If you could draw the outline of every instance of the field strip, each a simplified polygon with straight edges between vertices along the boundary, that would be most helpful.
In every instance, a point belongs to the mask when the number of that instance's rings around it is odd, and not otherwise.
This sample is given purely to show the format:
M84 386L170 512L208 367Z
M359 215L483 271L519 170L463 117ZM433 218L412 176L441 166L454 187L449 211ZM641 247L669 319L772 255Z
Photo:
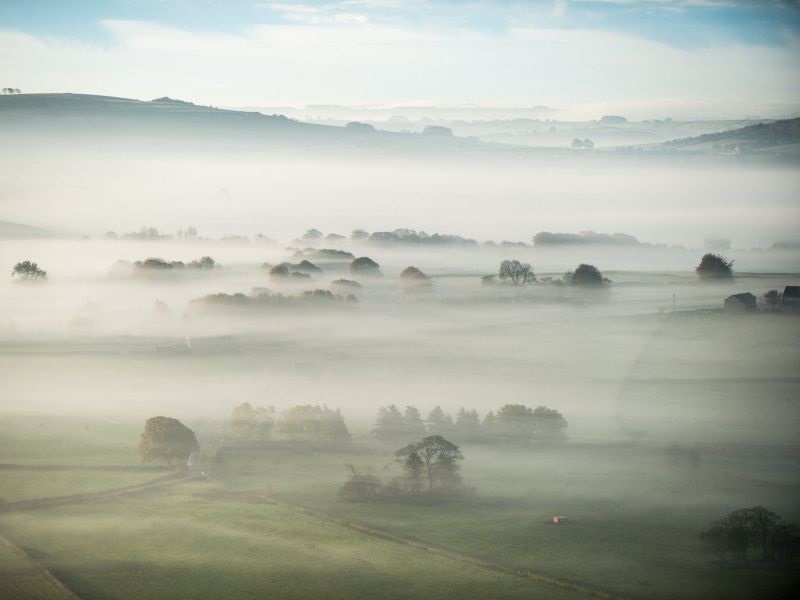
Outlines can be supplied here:
M519 570L450 550L430 545L339 518L295 504L275 499L265 495L258 495L261 499L268 503L294 510L310 516L336 524L366 535L419 549L453 560L470 564L494 571L514 576L521 577L563 588L606 600L622 600L622 597L576 582L559 578L529 570Z
M49 569L19 546L10 540L7 536L0 532L0 542L10 547L17 552L33 565L45 580L63 592L64 597L73 600L81 600L79 596L65 584L54 575Z
M24 500L0 504L0 513L18 510L29 510L48 507L107 499L122 495L173 485L195 477L182 472L168 474L140 484L111 489L92 493Z
M58 471L74 470L95 471L132 472L173 472L173 470L166 467L130 465L81 465L59 464L39 464L9 463L0 463L0 470L25 470Z

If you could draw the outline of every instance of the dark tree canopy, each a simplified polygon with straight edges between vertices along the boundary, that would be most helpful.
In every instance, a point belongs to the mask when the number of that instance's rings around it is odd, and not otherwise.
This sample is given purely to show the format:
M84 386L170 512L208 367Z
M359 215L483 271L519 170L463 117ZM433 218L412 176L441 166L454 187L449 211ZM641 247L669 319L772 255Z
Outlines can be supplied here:
M600 271L595 266L586 264L581 264L572 272L568 272L564 277L565 282L572 285L585 286L602 286L606 281Z
M159 416L148 419L145 423L145 429L141 436L139 447L139 454L143 462L166 462L170 467L187 461L192 452L199 450L199 446L193 432L176 419L168 417Z
M40 269L37 263L27 260L25 260L16 264L12 271L12 277L16 276L23 280L27 280L31 281L36 280L42 280L46 279L47 274L45 270Z
M400 274L400 278L405 280L416 281L427 281L431 278L415 266L409 266L404 269Z
M450 487L460 484L461 480L458 471L460 467L459 462L463 457L458 446L439 435L426 436L422 441L413 444L409 444L396 452L396 456L402 467L406 478L415 494L420 491L424 482L429 492L433 490L435 486Z
M565 437L563 431L567 426L567 422L559 411L542 406L538 406L535 410L520 404L507 404L500 408L492 420L491 427L488 433L497 440L522 445L528 445L538 442L547 442L560 441Z
M700 539L724 561L730 559L745 561L749 558L748 551L752 548L760 549L760 559L767 561L777 561L786 562L800 554L800 528L795 524L784 521L779 515L761 506L756 506L749 508L735 510L726 517L713 523L710 528L700 534Z
M360 275L381 276L380 265L368 257L360 257L355 259L350 263L349 268L350 272L355 275Z
M723 256L718 254L708 253L702 257L700 264L696 268L696 273L703 279L708 279L729 278L733 276L733 260L729 260Z
M308 241L312 241L319 240L323 238L323 233L316 229L313 228L306 231L302 237L303 240Z
M509 281L515 285L522 285L535 282L536 278L533 269L530 264L521 262L517 260L505 260L501 262L498 272L498 278L502 281Z

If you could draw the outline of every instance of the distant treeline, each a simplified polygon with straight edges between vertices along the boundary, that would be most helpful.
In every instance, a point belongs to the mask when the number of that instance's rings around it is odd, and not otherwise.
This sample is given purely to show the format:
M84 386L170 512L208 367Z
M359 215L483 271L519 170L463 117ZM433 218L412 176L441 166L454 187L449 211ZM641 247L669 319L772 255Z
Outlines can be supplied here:
M235 438L256 442L266 441L272 437L274 432L292 441L314 441L333 442L350 441L350 435L340 411L330 409L326 406L312 405L297 405L286 410L280 418L276 418L274 408L255 407L248 403L244 403L234 408L229 425L229 432Z
M505 404L496 413L490 412L481 419L477 411L461 408L454 418L437 406L423 419L415 406L406 406L403 412L393 404L379 409L372 435L377 439L385 441L400 441L432 435L439 435L462 442L497 444L511 444L524 446L565 440L566 419L556 410L543 406L533 409L520 404Z
M202 310L209 310L231 308L254 309L293 308L316 307L343 307L355 304L357 300L353 294L339 295L323 289L317 289L305 291L295 296L287 296L264 289L260 289L252 295L240 293L230 294L224 293L212 294L191 300L189 309Z

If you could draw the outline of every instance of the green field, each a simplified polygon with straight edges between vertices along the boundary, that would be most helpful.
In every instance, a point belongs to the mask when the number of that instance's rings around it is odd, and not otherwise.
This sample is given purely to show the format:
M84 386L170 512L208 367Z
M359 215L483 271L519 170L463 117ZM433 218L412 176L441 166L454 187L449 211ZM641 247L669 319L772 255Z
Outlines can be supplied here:
M342 526L248 497L238 499L222 493L217 485L202 482L183 485L168 492L148 493L100 504L62 506L41 511L1 515L0 526L25 542L80 598L242 598L265 597L296 598L487 598L579 598L580 594L530 580L480 568L403 545L353 532Z

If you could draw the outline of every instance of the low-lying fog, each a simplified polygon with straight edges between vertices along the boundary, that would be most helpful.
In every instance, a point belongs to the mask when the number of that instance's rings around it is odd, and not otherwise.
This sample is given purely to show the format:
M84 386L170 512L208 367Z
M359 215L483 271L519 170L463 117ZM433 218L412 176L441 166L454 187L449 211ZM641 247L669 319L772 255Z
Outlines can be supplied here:
M769 290L800 283L798 274L779 275L798 260L796 251L730 252L739 273L733 281L716 284L700 283L693 271L703 251L671 248L589 246L554 248L397 249L342 241L340 247L378 261L383 278L352 276L345 262L318 262L324 271L298 281L275 278L261 265L300 260L281 244L173 240L157 242L91 239L2 241L3 270L9 273L16 260L32 259L49 272L46 283L24 283L0 279L3 407L11 413L83 414L139 418L165 413L188 419L227 418L233 406L245 401L282 410L294 404L321 404L341 408L352 430L367 432L380 405L414 403L425 413L438 404L453 414L462 406L485 413L507 403L554 406L568 417L570 438L623 440L644 435L662 441L769 439L793 441L798 430L796 380L798 319L783 315L734 316L696 311L721 308L726 296L747 290L759 297ZM356 303L198 311L191 300L215 293L250 294L259 287L291 297L312 289L327 289L339 278L360 280ZM515 286L482 284L481 276L493 273L505 257L532 263L538 277L559 277L583 262L595 264L613 283L600 291L552 285ZM218 268L167 273L133 273L114 267L118 260L135 261L153 257L187 262L205 255L215 258ZM430 286L404 285L397 274L413 264L432 277Z
M452 233L479 239L527 241L538 231L596 231L629 233L647 242L698 247L707 236L722 236L732 239L736 248L767 247L778 239L795 239L800 213L795 194L800 180L796 169L772 169L747 166L698 166L684 159L572 158L516 154L514 150L449 159L435 157L328 158L312 152L305 156L257 153L160 153L157 148L133 154L117 151L42 152L40 146L22 147L0 153L0 204L4 220L40 226L72 234L100 235L107 230L131 230L150 223L170 232L193 224L209 236L265 234L286 241L309 227L345 234L358 226L371 231L409 227L430 232Z

